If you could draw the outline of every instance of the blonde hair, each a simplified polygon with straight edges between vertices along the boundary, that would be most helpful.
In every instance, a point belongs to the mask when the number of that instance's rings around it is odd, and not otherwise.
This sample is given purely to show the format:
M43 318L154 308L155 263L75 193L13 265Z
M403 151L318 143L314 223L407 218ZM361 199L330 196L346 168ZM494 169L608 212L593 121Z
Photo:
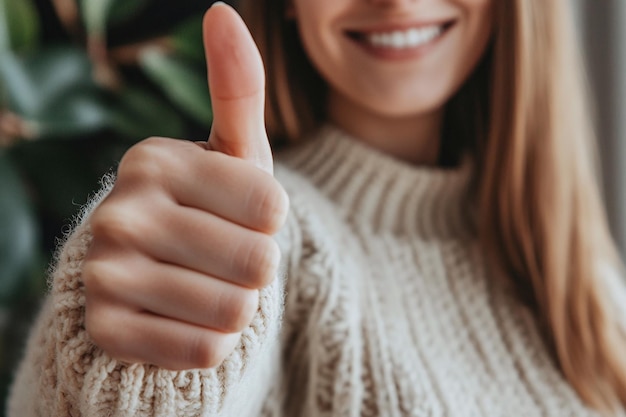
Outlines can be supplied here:
M621 264L607 225L593 166L595 150L581 62L572 24L571 8L566 0L494 0L495 27L492 42L474 73L446 107L446 121L442 139L443 151L450 153L472 152L477 163L476 182L479 236L486 252L502 270L521 300L533 308L564 375L588 405L608 413L626 404L626 332L617 314L602 270L622 271ZM297 140L324 121L326 85L309 62L300 43L295 22L285 18L285 0L242 0L242 12L257 42L266 65L268 87L266 112L268 133L279 144Z

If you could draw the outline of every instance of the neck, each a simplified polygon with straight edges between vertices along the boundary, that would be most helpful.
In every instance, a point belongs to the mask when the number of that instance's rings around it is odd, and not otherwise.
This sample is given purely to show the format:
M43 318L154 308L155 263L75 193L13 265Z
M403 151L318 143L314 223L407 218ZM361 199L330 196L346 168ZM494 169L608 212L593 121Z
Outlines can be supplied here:
M439 151L443 111L439 110L425 114L397 117L382 115L359 106L338 94L332 94L329 100L329 118L332 123L352 136L373 147L389 155L412 164L432 166L437 164Z

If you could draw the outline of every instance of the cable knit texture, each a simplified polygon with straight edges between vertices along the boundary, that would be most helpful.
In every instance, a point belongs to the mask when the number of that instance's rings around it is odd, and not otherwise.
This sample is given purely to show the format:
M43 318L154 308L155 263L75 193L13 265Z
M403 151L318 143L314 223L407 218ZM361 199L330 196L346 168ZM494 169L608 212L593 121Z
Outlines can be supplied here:
M84 329L84 298L80 267L91 238L88 224L82 220L65 244L52 275L51 292L34 326L10 396L9 417L62 416L311 416L420 416L594 416L564 379L544 343L532 313L501 287L480 250L473 227L469 194L472 169L470 160L453 169L414 167L379 153L327 125L314 138L278 157L277 175L291 197L292 210L286 225L276 238L283 251L283 271L271 286L262 291L259 310L234 353L217 369L172 372L145 365L129 365L113 360L93 344Z

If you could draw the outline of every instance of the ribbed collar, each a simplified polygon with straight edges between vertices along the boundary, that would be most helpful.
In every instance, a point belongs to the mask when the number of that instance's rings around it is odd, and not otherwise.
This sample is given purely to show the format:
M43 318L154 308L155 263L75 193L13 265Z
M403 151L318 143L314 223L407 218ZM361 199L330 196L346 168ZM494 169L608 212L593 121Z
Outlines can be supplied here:
M417 236L424 238L463 238L472 235L472 208L469 194L472 169L472 164L468 157L459 167L450 168L417 166L396 159L369 146L331 125L325 125L304 143L285 155L284 162L311 180L317 188L333 202L346 218L377 233L388 233Z

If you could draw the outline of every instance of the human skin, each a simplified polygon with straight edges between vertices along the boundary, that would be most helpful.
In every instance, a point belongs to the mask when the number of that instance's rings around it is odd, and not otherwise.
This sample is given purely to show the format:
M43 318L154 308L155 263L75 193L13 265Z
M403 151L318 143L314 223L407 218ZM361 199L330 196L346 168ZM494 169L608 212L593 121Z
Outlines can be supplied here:
M241 331L250 323L258 307L259 290L273 281L281 254L271 236L281 228L288 211L288 199L281 185L272 177L272 157L264 125L264 71L260 55L244 23L231 7L218 3L206 13L203 26L214 122L208 143L195 143L165 138L150 138L130 148L120 163L116 183L107 198L95 209L90 218L93 240L83 268L86 299L86 328L95 343L115 358L128 362L147 363L174 370L215 367L220 364L238 343ZM298 21L305 49L330 86L329 118L341 128L382 151L414 163L434 163L438 150L438 141L443 105L465 80L483 53L491 33L489 0L295 0L287 14ZM415 48L366 47L347 36L346 32L393 31L415 27L420 28L432 22L450 27L442 36Z
M219 4L208 10L203 23L206 55L215 121L207 144L163 138L149 138L131 148L120 162L115 186L107 197L92 214L90 221L93 238L83 269L86 298L86 329L96 344L116 358L127 362L150 363L171 370L215 367L236 347L241 332L252 320L258 305L258 291L274 279L280 256L279 249L271 236L280 228L288 213L288 199L282 187L273 177L272 157L264 126L264 71L259 53L242 20L229 6Z
M301 39L311 61L329 85L328 113L331 120L345 131L378 149L411 163L433 165L437 159L442 119L445 104L467 79L484 54L492 32L492 0L292 0L287 16L297 21ZM367 41L369 36L399 32L407 33L411 29L422 31L419 35L427 36L429 30L441 30L441 35L429 41L400 44L395 47L388 44L373 44Z

